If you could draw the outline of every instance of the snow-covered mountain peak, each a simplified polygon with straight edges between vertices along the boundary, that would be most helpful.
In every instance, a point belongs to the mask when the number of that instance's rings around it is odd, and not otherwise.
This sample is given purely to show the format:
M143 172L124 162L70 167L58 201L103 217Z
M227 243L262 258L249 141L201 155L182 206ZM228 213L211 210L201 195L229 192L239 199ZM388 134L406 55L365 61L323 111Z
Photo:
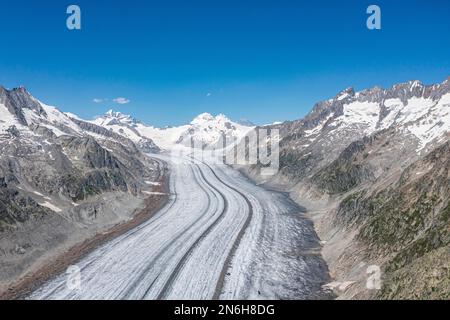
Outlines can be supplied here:
M206 113L203 113L194 118L191 122L191 124L196 125L202 124L206 122L208 122L214 120L214 118L210 113L204 112Z
M225 134L232 131L239 131L244 130L244 132L246 128L250 128L254 126L252 126L241 124L237 122L234 122L225 115L221 113L215 116L208 113L202 113L193 120L190 125L188 129L189 132L192 133L196 131L201 131L205 133L210 133L214 135L223 133Z
M408 83L410 87L411 91L412 90L417 87L424 87L424 85L422 84L423 83L417 80L413 80L415 81L409 81L409 83Z
M109 110L105 113L106 118L107 117L118 117L122 115L120 112L116 112L112 109L111 109Z
M234 123L234 122L230 120L227 116L222 113L218 114L219 115L214 116L209 113L202 113L193 119L191 122L192 125L201 125L199 126L205 125L222 126L227 123L231 123L230 124Z
M140 122L139 121L131 116L126 114L121 113L121 112L110 109L104 115L100 116L93 120L93 123L103 126L106 125L126 125L133 126Z
M190 145L192 141L204 145L214 145L220 142L222 138L233 139L239 139L245 135L253 126L244 125L231 121L228 117L221 113L215 116L214 116L209 113L203 113L198 116L187 126L179 127L184 129L180 133L176 143L184 145Z

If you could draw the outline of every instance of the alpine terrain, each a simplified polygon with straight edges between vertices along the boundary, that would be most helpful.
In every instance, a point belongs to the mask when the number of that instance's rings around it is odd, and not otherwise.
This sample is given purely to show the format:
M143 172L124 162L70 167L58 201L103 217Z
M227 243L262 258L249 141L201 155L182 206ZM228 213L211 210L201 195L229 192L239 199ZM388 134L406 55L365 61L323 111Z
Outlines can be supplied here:
M85 120L47 105L34 98L22 87L10 90L0 87L0 298L55 299L320 299L337 297L341 299L450 299L450 82L449 78L439 84L427 85L414 80L385 89L377 87L356 92L350 87L330 99L317 103L304 119L257 127L247 121L235 122L222 115L200 114L188 124L176 127L157 128L132 117L112 110L92 120ZM267 142L279 143L279 170L271 176L261 174L262 164L240 165L195 157L190 152L174 153L179 148L185 150L222 148L224 141L233 141L241 150L262 149ZM274 133L252 147L247 137L261 129ZM79 287L68 286L69 268L74 267L81 276Z

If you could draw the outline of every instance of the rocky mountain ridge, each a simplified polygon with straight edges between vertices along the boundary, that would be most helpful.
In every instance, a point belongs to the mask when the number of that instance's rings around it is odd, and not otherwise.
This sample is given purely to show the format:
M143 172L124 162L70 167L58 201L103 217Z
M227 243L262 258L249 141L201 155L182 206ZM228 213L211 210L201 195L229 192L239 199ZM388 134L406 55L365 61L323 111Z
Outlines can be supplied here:
M344 90L331 99L317 103L304 119L288 122L267 127L280 129L280 169L278 175L268 181L258 175L259 169L257 165L246 171L256 179L267 183L284 186L296 201L307 208L323 241L323 253L338 287L344 288L338 292L341 298L433 298L448 299L448 265L450 250L448 239L449 233L448 206L449 202L448 147L450 139L450 77L440 84L424 85L418 81L411 81L384 89L377 87L357 92L350 88ZM366 288L367 268L371 265L379 266L382 271L382 290L370 290Z

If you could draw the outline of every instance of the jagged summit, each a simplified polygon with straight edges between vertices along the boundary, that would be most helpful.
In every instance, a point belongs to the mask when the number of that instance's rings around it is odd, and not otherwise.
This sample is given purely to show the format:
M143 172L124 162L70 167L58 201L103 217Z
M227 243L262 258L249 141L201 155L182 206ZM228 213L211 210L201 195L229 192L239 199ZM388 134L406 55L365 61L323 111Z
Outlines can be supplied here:
M125 125L134 126L138 123L140 122L140 121L130 115L125 114L121 112L110 109L104 114L95 118L93 121L95 123L102 126L107 125Z
M112 109L108 110L105 114L105 116L112 117L118 117L122 115L122 113L118 112L116 112Z
M354 88L353 87L349 87L343 90L339 93L338 93L334 99L337 100L342 100L348 97L353 97L355 94Z
M107 111L104 116L107 117L112 118L123 119L127 119L131 120L135 122L138 122L138 120L130 115L126 114L123 113L119 111L115 111L112 109L111 109Z

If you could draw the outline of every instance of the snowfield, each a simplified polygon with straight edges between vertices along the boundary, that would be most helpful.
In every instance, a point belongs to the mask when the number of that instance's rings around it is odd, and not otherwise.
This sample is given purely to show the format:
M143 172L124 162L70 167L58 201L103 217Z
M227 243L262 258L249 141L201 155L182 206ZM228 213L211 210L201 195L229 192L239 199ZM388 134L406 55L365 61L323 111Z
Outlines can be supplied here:
M329 281L324 263L319 255L312 252L320 246L311 223L303 217L299 209L285 195L256 186L236 171L225 165L209 164L188 158L181 158L173 162L173 158L166 155L151 155L169 162L171 175L170 184L170 199L167 205L145 223L98 248L77 263L81 271L81 285L79 290L67 285L69 277L66 273L57 276L30 295L29 299L256 299L305 299L317 296L322 286Z

